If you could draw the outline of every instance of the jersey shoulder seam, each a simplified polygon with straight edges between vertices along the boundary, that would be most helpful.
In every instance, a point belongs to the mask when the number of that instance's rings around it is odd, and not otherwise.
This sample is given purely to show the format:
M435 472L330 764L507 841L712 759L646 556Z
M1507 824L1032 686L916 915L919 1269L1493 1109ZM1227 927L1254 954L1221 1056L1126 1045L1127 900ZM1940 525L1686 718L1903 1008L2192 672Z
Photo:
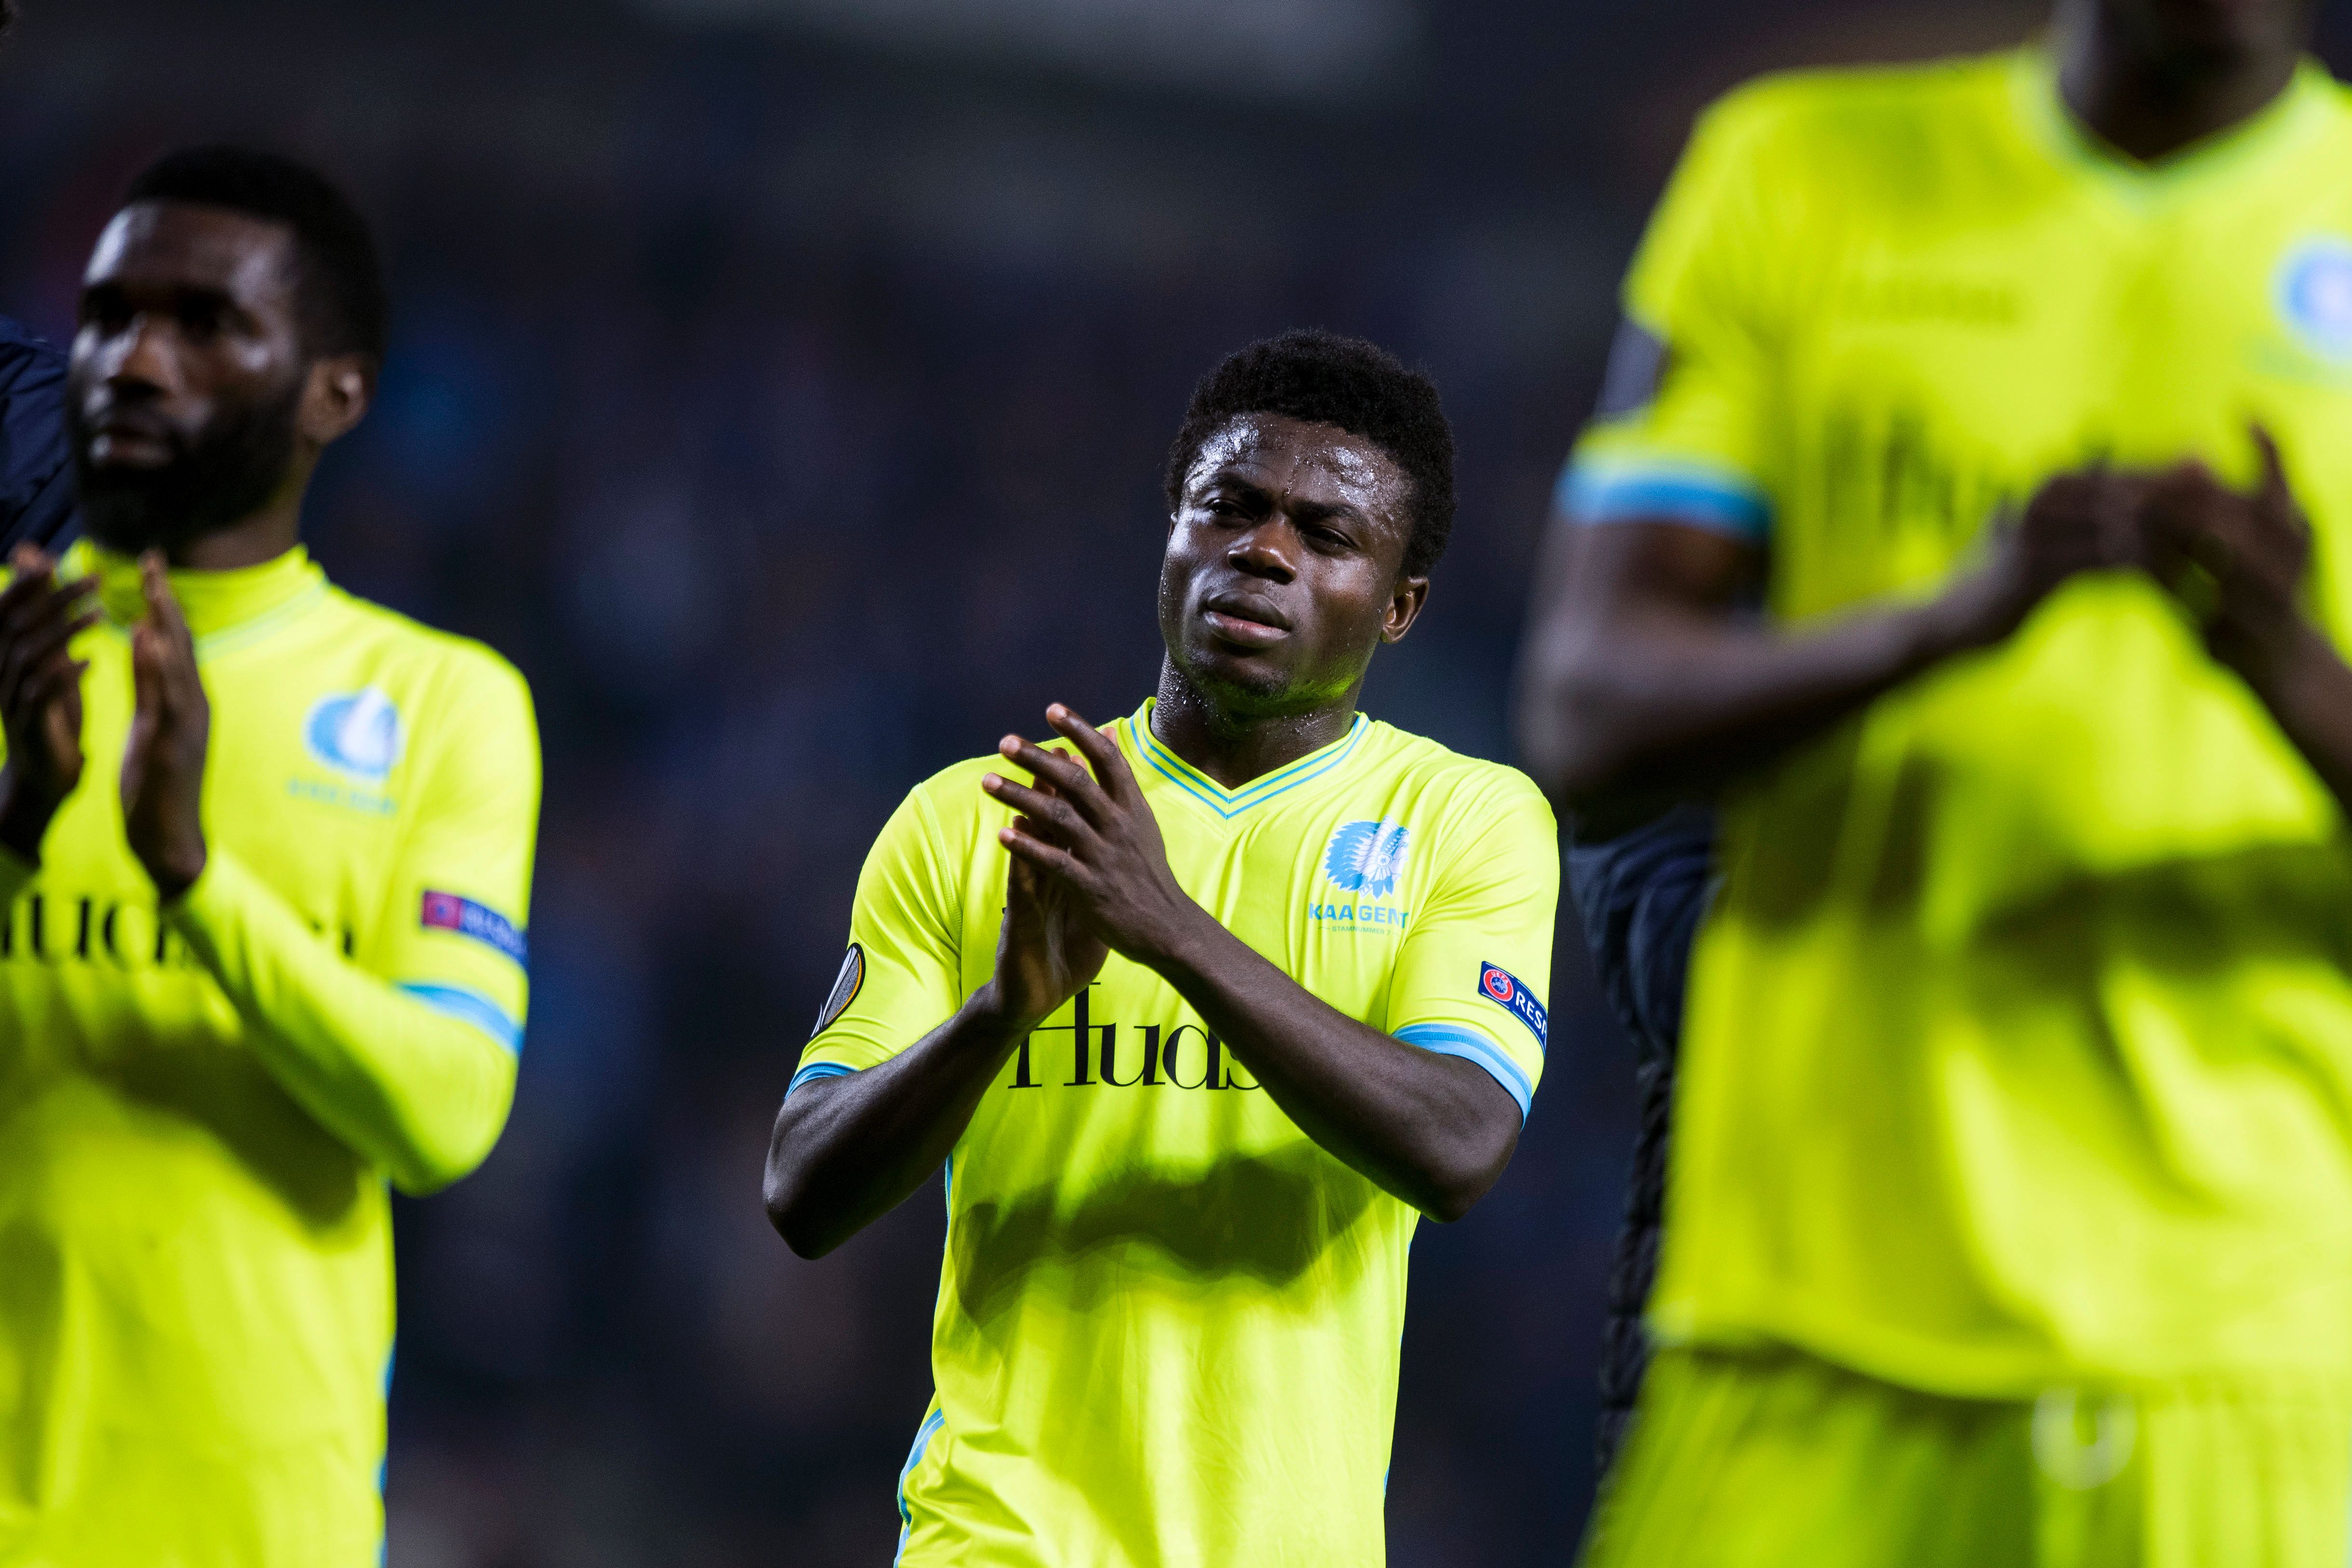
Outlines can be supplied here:
M1520 787L1536 792L1534 781L1510 764L1459 752L1433 739L1374 720L1375 736L1394 747L1391 765L1401 773L1414 773L1463 789L1498 794Z
M1716 100L1709 113L1727 110L1765 121L1791 119L1811 110L1879 106L1915 115L1934 111L1942 94L1985 89L1984 78L2002 76L2014 65L2019 50L2005 50L1984 54L1947 56L1927 60L1875 64L1808 67L1765 73L1733 88Z
M1822 155L1844 147L1865 153L1881 136L1908 126L1934 126L1956 105L1987 95L2012 67L2016 51L1888 65L1809 68L1772 73L1745 82L1717 100L1702 115L1700 132L1727 148L1744 165L1766 164L1762 172L1776 187L1810 189L1839 183L1838 160Z
M430 651L458 666L486 666L527 685L519 668L499 651L479 639L433 626L406 614L352 593L329 582L330 601L354 620L371 625L387 638L409 647Z

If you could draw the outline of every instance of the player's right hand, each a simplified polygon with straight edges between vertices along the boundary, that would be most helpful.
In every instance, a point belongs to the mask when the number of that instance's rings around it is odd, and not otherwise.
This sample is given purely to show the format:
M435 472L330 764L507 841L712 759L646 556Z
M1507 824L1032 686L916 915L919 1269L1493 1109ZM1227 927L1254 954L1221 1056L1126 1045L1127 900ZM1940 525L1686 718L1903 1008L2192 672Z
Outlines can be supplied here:
M0 764L0 845L37 864L41 840L56 810L79 784L83 767L80 680L88 664L70 656L70 639L100 618L90 600L97 585L88 578L59 582L53 556L25 544L12 557L13 580L0 594L0 733L5 733L5 762Z
M1024 1031L1044 1019L1097 977L1108 957L1108 945L1090 927L1071 888L1016 857L1009 857L1006 904L992 984L995 1009L1016 1029Z
M2098 467L2061 474L2044 481L2017 515L1996 522L1984 564L1955 581L1940 599L1953 651L1992 646L2007 638L2051 592L2080 572L2147 566L2149 557L2144 512L2153 476Z

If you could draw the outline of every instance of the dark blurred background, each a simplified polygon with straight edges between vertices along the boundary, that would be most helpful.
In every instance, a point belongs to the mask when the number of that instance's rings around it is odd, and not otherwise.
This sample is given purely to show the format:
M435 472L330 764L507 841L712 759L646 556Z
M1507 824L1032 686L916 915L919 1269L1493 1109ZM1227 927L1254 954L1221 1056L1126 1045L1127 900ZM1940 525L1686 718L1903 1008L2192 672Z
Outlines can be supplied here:
M28 16L0 62L0 307L63 342L79 268L124 178L157 150L193 139L247 139L314 158L349 181L381 224L397 299L394 345L375 413L326 467L309 536L345 586L499 647L530 678L547 744L530 1028L513 1125L481 1174L401 1215L401 1317L389 1482L392 1568L882 1565L895 1542L894 1480L924 1405L943 1214L927 1194L818 1265L793 1259L762 1220L757 1182L767 1125L838 959L862 851L908 784L1064 700L1099 720L1130 710L1153 684L1160 464L1192 379L1240 342L1302 323L1369 335L1436 374L1459 432L1463 513L1426 619L1376 667L1365 705L1378 717L1499 760L1513 645L1551 479L1600 376L1618 275L1696 107L1759 68L1999 46L2037 24L2036 0L1867 0L1758 6L1717 0L25 0ZM1632 1054L1595 999L1573 925L1562 923L1549 1071L1515 1165L1472 1218L1419 1238L1388 1513L1399 1568L1563 1562L1587 1510L1602 1290L1632 1132Z

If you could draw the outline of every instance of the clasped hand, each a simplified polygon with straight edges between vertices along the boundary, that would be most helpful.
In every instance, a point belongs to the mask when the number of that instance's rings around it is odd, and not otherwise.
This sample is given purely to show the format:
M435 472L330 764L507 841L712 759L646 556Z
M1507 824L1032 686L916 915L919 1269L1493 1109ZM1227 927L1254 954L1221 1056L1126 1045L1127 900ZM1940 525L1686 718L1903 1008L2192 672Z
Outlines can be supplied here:
M1957 647L1984 647L2001 640L2054 588L2078 573L2105 569L2144 570L2163 584L2199 618L2215 658L2258 683L2267 666L2311 631L2298 602L2310 555L2310 530L2291 493L2277 447L2266 431L2257 426L2251 433L2263 460L2263 477L2252 493L2236 491L2193 458L2156 471L2095 468L2057 475L2042 485L2013 521L2000 526L1984 566L1954 583L1943 600Z
M0 595L0 731L5 735L6 761L0 768L0 844L37 864L41 841L55 813L78 785L84 769L81 680L89 663L71 655L71 639L99 621L91 579L59 580L54 557L26 545L13 558L14 579ZM200 810L210 712L197 668L193 637L168 583L162 556L151 551L140 563L146 614L131 633L135 702L122 760L120 784L128 843L166 902L179 896L202 872L207 857Z
M2198 616L2212 655L2260 689L2319 635L2303 611L2303 593L2313 551L2310 526L2292 493L2276 445L2259 426L2252 433L2263 461L2263 475L2252 493L2241 493L2222 484L2202 463L2183 463L2155 478L2143 506L2151 545L2152 569Z
M1127 761L1109 739L1058 703L1046 710L1049 722L1085 760L1007 735L998 749L1006 761L1032 775L1028 785L992 773L982 780L984 792L1021 814L998 837L1012 858L995 979L996 1005L1013 1024L1026 1029L1093 980L1111 950L1156 969L1171 963L1188 932L1209 917L1177 884L1157 821Z

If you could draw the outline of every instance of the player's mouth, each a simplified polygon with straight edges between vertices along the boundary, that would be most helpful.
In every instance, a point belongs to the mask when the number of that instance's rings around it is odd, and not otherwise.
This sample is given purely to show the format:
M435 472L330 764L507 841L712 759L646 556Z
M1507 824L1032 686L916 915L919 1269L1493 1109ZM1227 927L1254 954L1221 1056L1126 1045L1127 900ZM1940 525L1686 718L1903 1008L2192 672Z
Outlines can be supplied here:
M87 456L92 465L103 468L158 468L170 464L181 455L175 431L163 419L131 410L117 410L103 416L92 423L87 437Z
M1291 628L1288 618L1266 601L1247 595L1220 594L1208 596L1202 605L1202 618L1213 633L1222 640L1246 647L1266 647L1289 637Z

